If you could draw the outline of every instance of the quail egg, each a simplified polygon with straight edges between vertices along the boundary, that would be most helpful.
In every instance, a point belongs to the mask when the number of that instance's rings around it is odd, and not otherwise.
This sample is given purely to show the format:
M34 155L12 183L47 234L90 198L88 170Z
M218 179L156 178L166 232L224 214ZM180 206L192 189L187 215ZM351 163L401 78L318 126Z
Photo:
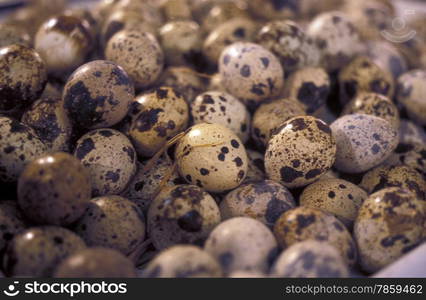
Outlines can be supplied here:
M20 175L18 183L18 202L20 207L28 218L34 222L40 224L59 225L63 226L70 225L82 216L88 205L91 197L91 184L88 170L82 165L78 159L69 154L62 152L42 156L28 164Z
M364 172L382 163L392 152L397 147L398 141L398 131L387 121L381 118L375 116L362 114L352 114L341 117L332 123L331 127L337 146L336 161L334 166L340 171L350 173L359 173Z
M84 242L79 236L69 230L61 227L53 226L43 226L30 228L15 236L9 245L4 255L3 265L6 275L13 277L50 277L58 264L70 255L87 247Z
M336 217L349 228L352 228L353 223L358 213L359 208L368 195L363 189L352 183L342 179L324 179L322 178L318 181L313 183L305 188L302 193L299 200L301 205L313 208L321 209L332 214Z
M366 55L381 69L392 74L394 79L396 79L401 75L407 71L408 67L405 59L398 50L395 46L388 42L382 41L374 41L369 43L368 42Z
M144 215L136 205L130 201L120 196L104 196L95 198L91 200L87 209L82 217L78 221L75 226L75 232L84 239L88 246L92 247L97 246L111 248L119 251L125 255L129 255L139 244L143 242L145 238L146 224Z
M31 39L29 34L20 26L9 24L0 24L0 48L14 44L20 44L26 46L30 46L31 42Z
M203 53L212 63L217 64L219 60L221 54L224 49L228 46L236 42L245 41L252 41L254 38L258 29L257 23L248 18L236 18L227 21L219 25L216 29L212 30L205 40L203 44Z
M314 240L307 240L305 241L294 244L285 250L278 258L272 267L271 276L276 277L307 278L326 278L330 277L335 278L349 277L349 268L336 248L327 243Z
M186 20L180 20L167 23L159 29L159 34L160 40L166 59L167 65L195 65L197 57L201 54L202 36L201 30L197 22Z
M284 84L284 71L279 61L272 53L261 46L256 44L244 42L237 42L224 49L219 60L219 72L222 80L222 84L229 93L243 101L249 106L255 107L263 101L278 96L281 91Z
M81 137L77 142L74 152L74 156L78 158L89 170L92 184L92 192L94 196L118 194L124 190L136 171L136 153L131 143L127 137L118 131L111 129L98 129L90 132Z
M247 174L245 178L244 183L254 182L259 181L261 181L266 178L264 162L264 155L261 153L250 149L246 149L247 156L248 160L248 167Z
M166 20L185 20L190 19L192 18L191 14L192 14L190 5L190 1L186 0L166 0L162 5L161 7L165 16Z
M128 133L133 143L138 154L147 157L151 157L158 151L172 138L177 134L187 128L189 117L189 110L188 105L184 98L176 91L168 87L160 87L151 92L138 96L135 101L131 110L131 118L130 127Z
M414 193L396 187L381 190L371 195L366 199L361 207L354 226L354 236L358 246L360 258L360 265L367 272L372 273L379 270L393 262L404 254L413 249L421 240L424 229L425 214L423 211L421 201L415 197Z
M0 156L0 180L4 182L12 182L16 181L26 165L30 162L46 152L47 148L41 140L37 136L33 129L11 118L4 116L0 116L0 143L1 147Z
M72 71L83 63L86 59L88 54L92 47L93 42L88 22L75 16L59 15L45 21L38 30L34 39L34 46L36 50L40 55L46 64L49 73L60 77Z
M133 84L125 71L119 66L111 62L100 60L87 63L81 66L70 76L64 88L63 95L63 106L74 125L80 128L89 129L108 127L117 124L125 117L134 98L134 89Z
M276 255L278 251L277 247L277 243L271 231L261 222L251 218L243 217L236 217L225 221L218 225L212 232L206 242L204 249L214 257L220 264L225 274L231 273L235 271L243 271L266 272L270 265L271 261Z
M281 247L286 248L298 242L305 241L311 239L326 242L335 247L348 265L353 266L357 259L357 250L354 242L349 232L346 228L344 224L331 214L319 209L302 206L290 210L281 215L275 224L274 229L275 236Z
M336 71L346 64L356 55L362 50L360 45L362 45L359 34L349 17L343 13L338 11L328 11L318 15L309 23L306 33L312 38L322 54L321 65L330 72Z
M163 189L150 205L148 212L148 225L149 235L152 240L155 247L159 250L178 244L193 244L202 245L205 240L216 225L220 223L221 217L219 209L214 199L207 193L197 186L189 185L179 185L174 187L170 187Z
M257 182L248 183L241 186L228 193L224 198L220 204L220 210L223 219L229 219L235 217L249 217L257 220L272 228L275 222L282 213L296 206L293 196L285 187L278 183L270 180L265 180Z
M216 73L212 75L208 83L207 90L223 91L226 92L226 90L223 86L221 77L219 73Z
M394 128L398 130L400 126L400 122L399 113L398 109L391 99L383 95L375 93L361 92L351 101L345 106L342 113L343 115L354 114L364 114L376 116L388 121Z
M201 21L203 30L206 32L211 32L218 27L228 21L232 19L243 18L249 18L249 14L247 10L247 4L245 0L241 1L221 1L216 3L211 7Z
M203 278L220 277L222 273L221 267L217 261L209 254L198 247L190 245L176 245L178 246L173 246L163 251L152 260L147 266L144 271L145 277L152 278Z
M47 81L47 74L45 65L38 53L31 48L18 44L13 44L0 49L0 68L2 71L0 74L0 113L4 113L13 112L27 106L39 97L42 93Z
M94 247L81 250L68 257L57 267L53 277L60 278L129 278L136 277L135 265L129 259L119 252L113 249L98 247Z
M22 232L27 226L22 214L17 205L15 201L1 201L0 204L0 251L4 250L9 242L14 238L14 236Z
M420 174L410 167L406 165L397 165L395 166L379 166L367 172L363 177L360 186L370 194L374 193L388 187L397 187L408 190L414 193L418 199L426 201L426 182ZM425 206L426 209L426 202L424 202Z
M306 67L298 70L291 74L287 82L283 92L285 97L296 99L300 102L308 114L313 114L326 105L327 98L330 92L330 79L326 71L322 68L310 67Z
M176 148L175 153L179 173L188 183L197 185L210 192L223 192L238 187L243 181L247 173L248 165L248 161L246 151L244 146L238 137L229 129L218 124L214 124L202 123L189 128L186 133L180 140Z
M251 135L254 141L261 147L265 147L271 138L284 122L294 117L306 115L306 112L301 103L294 99L290 98L283 98L267 102L260 105L255 112L253 118Z
M201 78L197 74L186 67L168 67L163 73L159 81L159 86L165 86L172 87L176 91L180 93L187 102L189 104L200 94L205 90L205 84Z
M195 124L205 123L215 123L220 124L232 130L240 139L244 144L248 141L250 133L250 126L251 118L249 113L244 105L238 99L227 93L218 91L208 91L198 96L191 105L191 114Z
M151 34L147 32L142 32L138 30L124 30L115 34L108 42L105 52L105 56L107 59L115 62L124 68L134 82L136 89L145 88L154 83L159 77L163 69L165 57L163 52L156 38Z
M320 57L319 49L312 49L316 46L312 44L311 45L305 33L295 22L287 20L275 20L263 26L257 35L256 40L259 44L269 50L279 58L283 67L286 72L292 72L298 69L309 65L316 53L318 63L319 61Z
M361 92L371 92L387 96L392 99L394 91L394 81L392 75L385 71L375 64L372 60L365 56L359 56L351 61L348 65L343 68L339 74L340 94L340 101L343 105L349 102Z
M290 119L283 123L274 136L269 141L265 156L265 166L266 172L270 179L281 183L285 186L291 188L304 186L316 180L327 171L331 168L335 160L336 152L336 143L329 126L323 121L311 116L300 116Z
M51 151L63 151L68 152L70 149L70 141L72 133L72 125L69 118L62 105L62 102L60 98L53 98L43 97L34 103L28 110L26 110L21 119L22 123L27 125L33 128L37 135Z
M417 125L413 122L409 120L403 119L401 119L400 124L399 131L400 139L400 143L405 144L416 143L423 144L421 143L426 144L426 132L421 127Z
M394 166L396 165L403 164L408 166L415 170L422 175L426 181L426 145L423 143L409 143L407 144L399 144L393 153L388 157L384 163L384 165Z
M425 84L426 76L426 70L413 70L403 74L399 77L397 83L397 87L396 98L398 103L404 107L411 120L422 126L426 126L426 88Z
M296 16L300 8L300 0L249 0L248 3L250 12L259 18L268 20L273 19L281 19L292 18Z

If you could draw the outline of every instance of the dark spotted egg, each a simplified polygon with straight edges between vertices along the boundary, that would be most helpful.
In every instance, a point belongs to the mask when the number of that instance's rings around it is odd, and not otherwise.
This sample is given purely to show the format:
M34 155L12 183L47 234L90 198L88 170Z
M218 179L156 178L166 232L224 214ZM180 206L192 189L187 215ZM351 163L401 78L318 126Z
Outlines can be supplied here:
M8 200L0 202L0 222L3 226L0 227L0 251L4 250L9 242L13 239L13 237L23 231L27 227L26 222L21 211L17 205L16 201L11 201Z

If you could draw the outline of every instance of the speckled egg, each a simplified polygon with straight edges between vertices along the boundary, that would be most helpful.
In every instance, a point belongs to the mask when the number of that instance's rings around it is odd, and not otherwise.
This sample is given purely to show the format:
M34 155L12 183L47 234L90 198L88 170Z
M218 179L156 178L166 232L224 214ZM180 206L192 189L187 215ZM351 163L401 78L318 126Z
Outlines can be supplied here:
M146 228L144 215L136 205L123 197L117 196L103 196L91 200L86 211L76 224L74 231L85 240L88 246L92 247L97 246L111 248L119 251L125 255L129 254L136 249L137 246L144 241Z
M245 144L249 138L251 117L245 106L238 99L227 93L218 91L208 91L198 96L191 105L191 114L195 124L205 123L215 123L220 124L232 130L240 139Z
M210 32L226 22L232 19L241 18L250 18L247 9L247 4L245 0L241 1L221 1L214 4L211 8L206 14L201 21L202 23L202 27L205 32Z
M272 277L297 278L336 278L349 277L349 270L339 251L328 243L314 240L307 240L292 245L283 252L280 255L272 267L271 275Z
M254 219L245 217L236 217L223 222L213 230L205 244L205 250L213 256L221 265L224 273L228 274L235 271L253 271L266 272L272 260L277 255L277 243L271 231L262 223Z
M321 209L332 214L336 217L349 228L352 228L353 223L358 213L359 208L368 195L363 189L352 183L342 179L325 179L321 178L320 180L306 187L302 193L299 200L301 205L313 208Z
M7 245L14 237L16 235L23 231L27 226L22 214L17 205L15 201L6 201L0 201L0 224L3 224L0 227L0 251L3 251Z
M417 125L413 122L406 119L401 119L399 129L400 143L407 144L413 143L426 144L426 131L419 126Z
M277 130L275 135L269 141L265 156L265 166L266 172L270 179L281 183L285 186L291 188L304 186L316 180L323 174L330 169L335 160L336 152L336 143L329 126L323 121L311 116L299 116L288 120L282 124L281 128Z
M187 20L180 20L167 23L159 29L159 37L166 59L167 65L194 65L196 62L196 56L200 54L202 42L202 33L199 25L195 22Z
M58 264L70 255L85 248L86 246L83 240L70 230L61 227L53 226L43 226L30 228L15 236L9 245L4 255L3 265L5 273L9 276L18 277L50 277Z
M337 146L336 161L334 166L340 171L351 173L360 173L368 170L382 163L392 152L397 147L398 141L398 131L387 121L381 118L375 116L362 114L352 114L341 117L332 123L331 127Z
M161 3L161 8L166 19L169 20L182 20L191 19L191 14L192 14L190 5L190 1L186 0L166 0L162 5Z
M281 247L286 248L299 242L312 239L329 243L330 245L335 247L348 265L352 266L356 262L357 256L357 249L351 235L342 222L331 214L318 209L302 206L283 213L274 225L274 233Z
M297 100L290 98L282 98L277 100L269 101L260 105L255 112L253 118L251 135L253 139L259 146L263 147L267 146L268 142L284 122L294 117L306 115L306 112L301 104Z
M400 125L399 111L395 104L387 97L383 95L375 93L361 92L351 101L347 104L345 106L343 110L342 115L355 114L364 114L376 116L388 121L395 129L399 129Z
M91 180L88 170L82 165L78 159L69 154L62 152L55 152L57 153L42 156L28 164L20 175L18 183L18 202L20 207L28 218L34 222L40 224L58 225L63 226L70 225L82 216L88 205L91 197Z
M246 177L244 181L244 183L260 181L266 178L264 163L264 155L260 152L249 149L246 149L247 156L248 160L248 168Z
M337 11L330 11L319 14L315 17L308 26L307 31L308 36L312 38L322 54L321 65L329 71L335 71L339 69L349 62L352 58L361 51L361 45L362 45L359 34L347 15Z
M45 65L38 53L31 48L17 44L13 44L0 49L0 68L2 71L0 74L0 113L6 113L16 111L23 107L28 105L39 97L43 91L47 81L47 74Z
M308 44L307 37L302 29L293 21L282 19L284 20L278 20L268 23L261 28L257 35L256 40L257 43L269 50L279 58L283 67L286 72L291 72L308 65L313 59L307 57L313 54L310 47L313 45ZM316 53L318 57L318 63L320 57L319 49L316 49Z
M136 277L135 267L132 261L119 252L113 249L98 247L93 247L82 250L75 253L63 261L56 269L54 273L54 277L59 278L129 278Z
M13 119L4 116L0 116L0 143L1 147L0 156L0 180L4 182L12 182L16 181L26 165L30 162L43 154L47 151L47 148L41 140L37 136L33 129Z
M386 41L373 41L369 43L368 42L366 55L378 66L382 69L392 74L395 80L402 74L406 72L408 67L405 59L394 45Z
M219 72L222 80L222 84L229 93L243 101L250 106L255 106L265 100L279 95L284 84L284 71L278 59L272 53L261 46L256 44L244 42L237 42L224 49L219 60Z
M202 278L221 277L222 273L221 267L217 261L209 254L198 247L190 245L176 245L178 246L173 246L161 252L149 263L144 271L145 277L152 278Z
M236 42L245 41L253 41L259 26L252 20L248 18L236 18L227 21L221 24L216 28L212 30L205 40L203 44L203 53L212 63L217 64L219 60L221 54L224 49L228 46Z
M360 210L354 226L354 236L358 246L360 257L360 265L367 272L372 273L379 270L393 262L404 254L410 251L420 242L424 228L425 215L422 209L422 203L410 192L396 187L384 189L371 195L363 204Z
M142 32L138 30L123 30L114 35L107 44L105 55L107 59L113 61L122 66L133 80L135 84L136 88L144 88L154 83L160 75L163 69L165 59L164 54L156 38L151 34L147 32Z
M20 26L9 24L0 24L0 47L3 47L8 46L14 44L20 44L26 46L30 46L31 42L31 39L29 34Z
M171 87L176 91L180 93L187 102L189 104L200 94L205 90L205 84L201 78L194 72L186 67L168 67L163 73L159 81L159 86L167 86Z
M403 143L398 145L394 152L388 157L384 163L384 165L394 166L402 164L406 165L417 171L426 181L426 145L423 143L411 143L405 144Z
M397 83L397 87L396 98L398 103L404 107L411 120L422 126L426 126L426 88L425 84L426 76L426 70L413 70L406 73L399 77Z
M155 197L161 190L163 188L167 186L173 186L184 182L175 171L171 173L174 163L167 155L164 155L155 162L154 166L145 172L143 172L146 165L146 163L137 163L138 170L128 185L126 189L122 194L122 196L134 202L143 212L147 211L151 203Z
M295 17L297 15L300 8L300 0L249 0L248 3L250 12L259 18L268 20L273 19L283 19Z
M37 32L34 39L34 46L36 50L40 55L46 64L49 73L62 77L66 74L82 64L86 59L88 54L92 47L93 43L92 38L87 20L81 19L75 16L58 15L49 19L44 22Z
M124 69L112 62L101 60L96 60L83 65L76 70L69 78L64 88L63 95L63 106L74 125L80 128L89 129L108 127L116 124L122 120L126 115L133 100L135 94L133 84Z
M281 214L290 209L296 206L293 196L285 187L278 183L270 180L265 180L261 181L245 184L230 192L226 195L220 204L220 210L223 219L229 219L235 217L248 217L253 218L261 222L270 227L272 227Z
M194 126L187 130L185 136L182 137L177 146L175 151L175 155L178 166L178 170L181 175L188 183L197 185L210 192L223 192L235 188L241 184L247 174L248 162L246 151L244 146L236 134L229 129L219 124L213 124L203 123Z
M205 240L216 225L220 223L221 217L219 209L214 199L207 193L197 186L189 185L180 185L163 189L150 205L148 212L148 225L149 235L152 240L155 247L159 250L178 244L191 244L202 245Z
M419 200L426 200L426 182L417 171L406 165L397 165L395 166L380 166L373 169L366 173L363 177L360 186L370 194L374 193L388 187L397 187L408 190L414 193ZM426 202L424 202L425 206Z
M77 142L74 152L74 156L78 158L89 170L92 184L92 192L94 196L100 196L105 195L118 194L123 191L133 176L136 170L136 153L131 143L127 137L118 131L111 129L98 129L90 132L81 137Z
M172 138L177 134L187 128L189 117L189 110L188 105L184 98L176 91L169 87L160 87L151 92L141 95L136 98L130 113L131 119L130 126L128 132L138 154L147 157L151 157L158 151Z
M310 67L306 67L298 70L291 74L286 84L283 92L285 97L296 99L300 102L308 114L313 114L326 105L326 102L330 92L330 78L326 71L322 68Z
M68 116L64 109L60 98L42 98L33 103L33 105L27 110L26 110L21 119L21 122L33 128L37 135L51 151L63 151L68 152L71 146L70 142L72 131L72 125Z
M394 93L394 81L392 75L379 67L369 58L365 56L358 56L342 69L339 74L340 96L340 101L343 105L349 102L361 92L371 92L387 96L387 97L392 98Z

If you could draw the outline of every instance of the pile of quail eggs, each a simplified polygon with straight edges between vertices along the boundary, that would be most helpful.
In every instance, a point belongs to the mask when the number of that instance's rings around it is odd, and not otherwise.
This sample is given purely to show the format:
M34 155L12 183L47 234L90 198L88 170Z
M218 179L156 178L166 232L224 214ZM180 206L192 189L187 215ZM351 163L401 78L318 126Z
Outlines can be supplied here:
M383 30L392 33L392 21L396 13L390 0L355 1L343 0L233 0L102 0L89 10L69 8L65 0L37 0L8 16L0 26L0 246L1 273L9 277L333 277L368 276L384 268L426 240L426 26L424 14L407 23L418 31L416 36L399 44L383 38Z

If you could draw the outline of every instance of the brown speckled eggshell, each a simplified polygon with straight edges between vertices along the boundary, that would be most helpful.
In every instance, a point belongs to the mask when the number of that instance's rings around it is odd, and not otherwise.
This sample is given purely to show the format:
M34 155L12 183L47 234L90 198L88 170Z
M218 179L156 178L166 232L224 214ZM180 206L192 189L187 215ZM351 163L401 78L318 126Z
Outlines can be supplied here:
M426 181L426 144L414 142L415 143L400 143L395 150L386 160L383 164L387 166L396 166L402 164L409 166L423 176Z
M31 44L31 40L30 35L26 32L22 26L10 24L0 24L0 47L3 47L8 46L14 44L20 44L26 46L30 46Z
M261 46L256 44L245 42L237 42L224 49L219 60L219 71L223 85L229 93L243 101L250 106L255 107L263 101L279 95L284 84L284 71L278 59L272 53Z
M112 62L100 60L96 60L83 65L76 70L69 78L64 88L63 95L63 106L74 125L80 128L89 129L108 127L115 125L123 119L127 113L135 95L133 84L124 69Z
M379 270L393 262L406 253L413 249L421 240L424 229L425 214L422 208L422 204L413 193L396 187L384 189L373 194L365 200L360 210L354 226L354 236L358 245L360 257L360 265L367 272L372 273Z
M26 165L30 162L43 154L47 151L47 147L45 145L37 136L33 129L11 118L0 116L0 143L1 147L0 152L0 180L4 182L12 182L16 181Z
M240 138L243 143L246 143L249 138L251 118L249 113L244 105L238 99L227 93L216 91L208 91L198 96L191 105L191 114L194 120L194 124L205 123L203 122L220 124L232 130Z
M136 205L123 197L117 196L103 196L91 200L88 208L85 213L75 225L75 232L85 240L88 246L97 246L111 248L119 251L125 255L130 254L140 243L144 241L146 228L144 215Z
M358 213L359 208L368 195L365 191L356 185L345 180L334 178L336 179L324 179L322 178L318 181L313 183L305 188L300 197L300 205L321 209L330 213L337 217L338 219L350 229Z
M284 248L288 247L299 242L312 239L327 242L338 250L347 264L353 266L357 259L357 249L351 235L344 225L334 216L321 210L303 206L301 206L284 213L276 222L274 228L274 233L279 244Z
M187 130L186 134L179 142L176 148L175 153L179 172L186 181L191 184L195 184L211 192L223 192L235 188L240 185L245 178L248 166L248 162L246 151L244 146L237 136L229 129L218 124L211 124L203 123L194 126Z
M178 244L193 244L202 245L205 240L216 225L220 224L221 218L219 209L214 199L207 193L197 186L189 185L177 185L179 186L164 188L151 204L148 211L148 225L149 235L152 240L155 247L159 250Z
M273 226L282 213L296 206L293 196L285 187L278 183L270 180L265 180L261 181L245 184L228 193L224 198L220 204L221 215L223 219L229 219L233 217L251 217L261 222L270 227L274 227Z
M105 52L106 59L113 61L122 66L133 80L137 89L144 88L154 83L160 75L163 69L165 57L163 51L155 37L151 34L147 32L141 32L138 30L124 30L117 33L109 40Z
M88 205L91 197L91 180L88 170L82 165L78 159L69 154L62 152L42 156L28 164L20 176L18 183L18 203L24 214L35 223L41 224L58 225L63 226L70 225L82 216Z
M0 227L0 251L4 250L9 242L13 239L13 237L21 232L27 227L21 211L19 209L16 201L11 201L7 200L0 202L0 224L3 224Z
M45 65L40 56L34 49L18 44L13 44L0 49L0 78L0 113L4 113L13 112L29 105L40 96L47 82L47 73Z
M130 124L128 133L139 155L146 157L151 157L158 151L172 138L177 134L186 129L189 121L189 109L187 103L181 95L170 87L160 87L151 92L138 96L135 101L129 114L130 118Z
M154 259L149 262L144 271L144 277L153 278L213 278L222 276L222 272L221 267L217 261L209 254L196 246L188 245L176 245L178 246L173 246L159 253Z
M265 156L265 169L270 179L279 182L290 188L304 186L314 181L331 168L334 162L336 153L336 144L330 128L326 123L312 116L299 116L286 121L271 139L268 144Z
M16 236L10 243L4 255L4 271L8 276L19 277L47 277L51 276L54 270L60 262L69 256L78 251L86 248L84 241L78 236L70 230L61 227L53 226L43 226L30 228Z
M136 153L129 139L124 134L112 129L98 129L90 132L81 137L77 142L74 154L82 163L86 167L89 169L92 183L92 192L94 196L109 195L117 194L123 191L135 173L136 171Z
M257 17L263 19L269 20L274 19L281 19L294 18L298 13L301 7L299 1L300 0L288 0L284 1L280 0L252 0L247 2L249 11Z
M375 116L362 114L352 114L341 117L335 121L330 126L337 144L337 149L335 167L340 171L351 173L360 173L368 170L382 163L392 152L397 146L399 138L397 130L387 121L381 118Z

